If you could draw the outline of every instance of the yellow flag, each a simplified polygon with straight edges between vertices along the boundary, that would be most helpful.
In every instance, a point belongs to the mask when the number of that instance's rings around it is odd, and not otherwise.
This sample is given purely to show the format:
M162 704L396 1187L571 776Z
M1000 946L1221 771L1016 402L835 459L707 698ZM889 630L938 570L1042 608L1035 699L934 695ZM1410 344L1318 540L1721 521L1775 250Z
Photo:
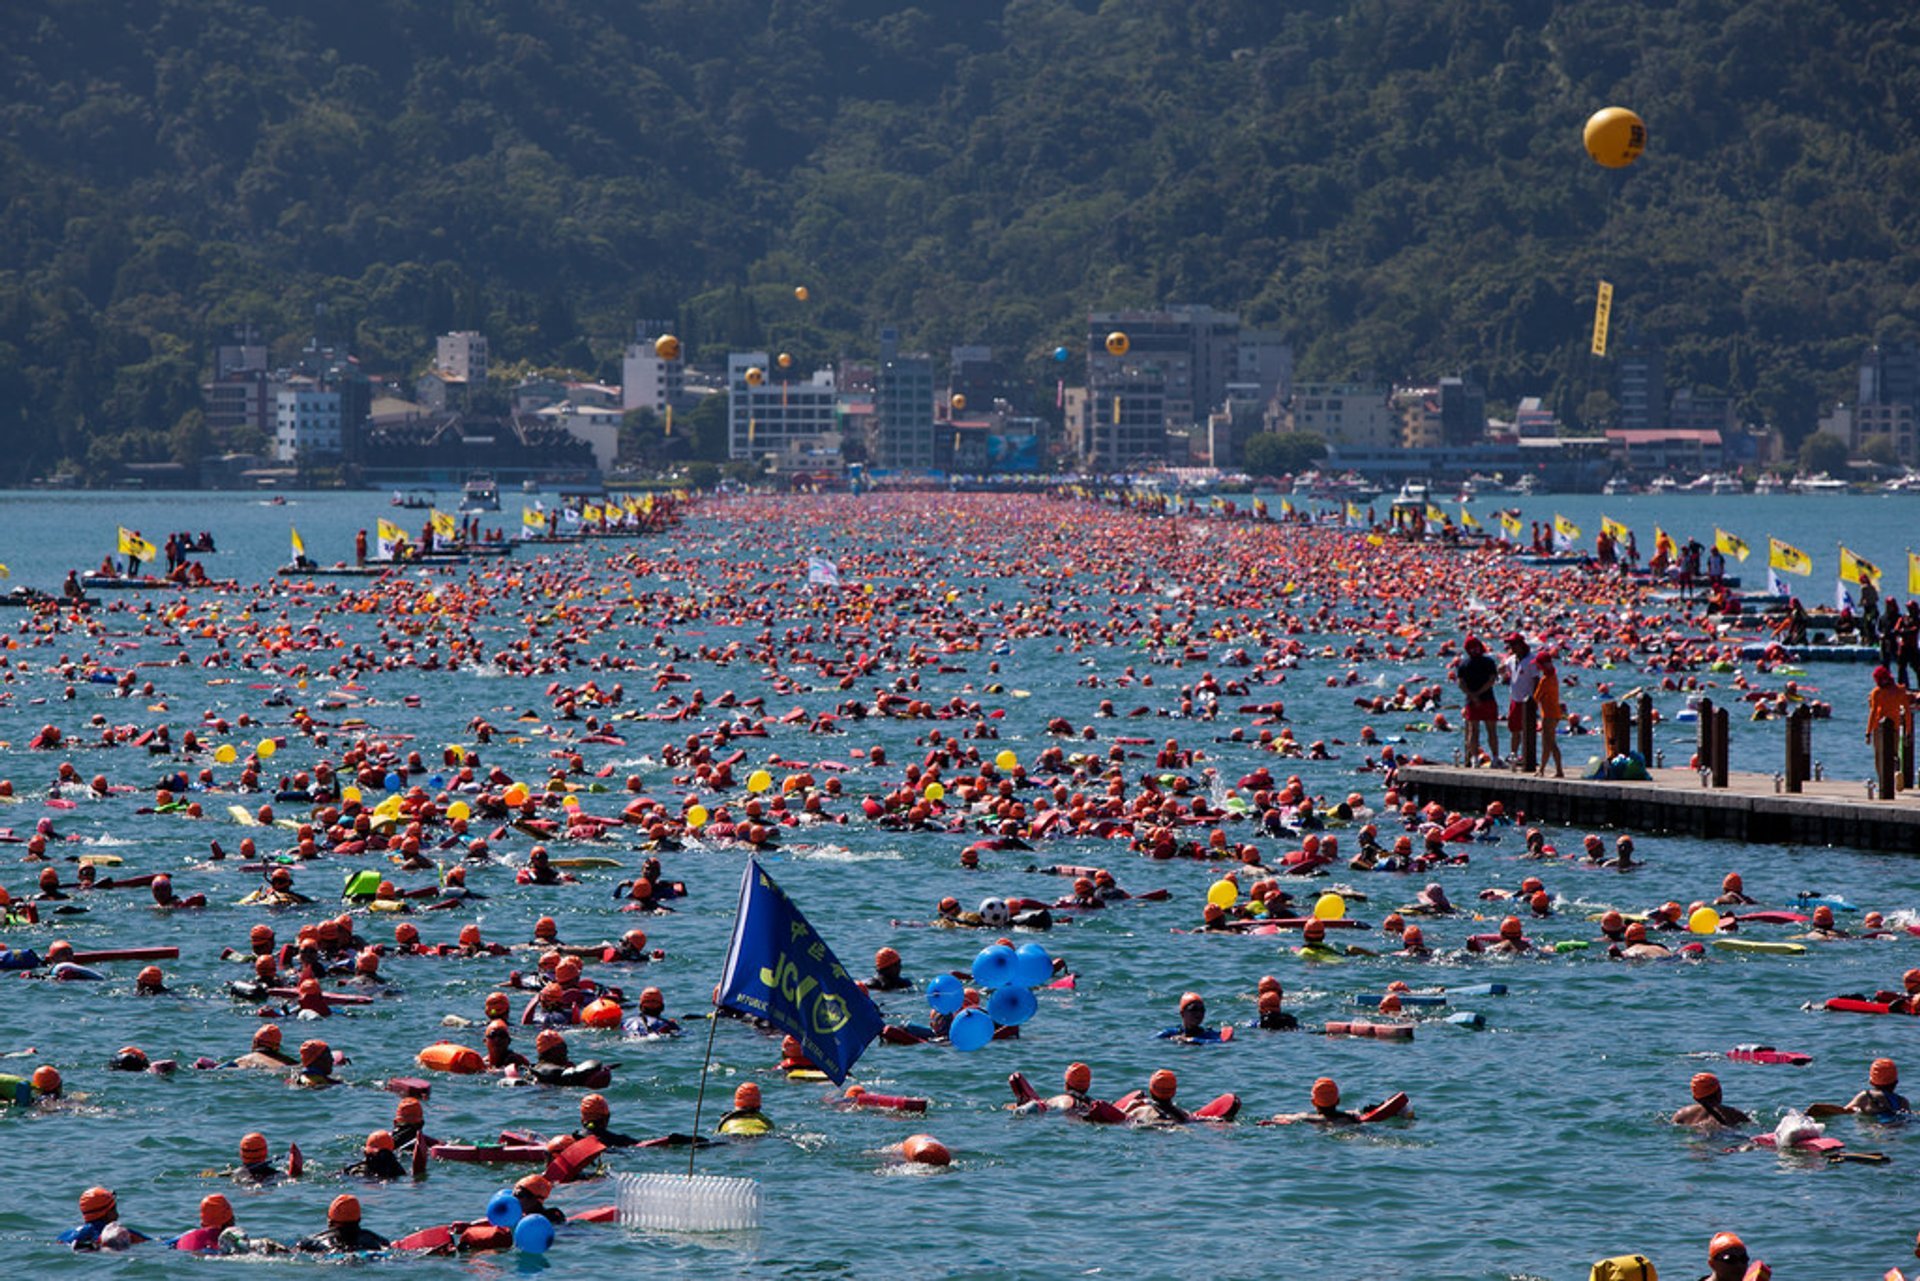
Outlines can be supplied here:
M1370 546L1376 547L1380 547L1384 545L1385 539L1380 535L1376 533L1370 533L1365 540Z
M1582 536L1581 528L1562 515L1556 513L1554 517L1554 529L1556 534L1562 538L1569 540L1579 540Z
M1715 532L1715 547L1724 554L1734 555L1741 562L1747 561L1749 554L1748 545L1738 537L1716 527Z
M0 579L10 579L11 575L10 567L0 562Z
M305 558L305 551L303 541L298 533L297 528L290 526L291 544L293 557L296 561Z
M125 527L118 527L118 550L123 554L132 555L143 561L150 561L157 558L158 552L154 544Z
M547 522L544 514L530 508L523 508L522 515L523 528L538 530L544 530Z
M1772 569L1801 576L1809 575L1813 569L1811 559L1802 551L1776 538L1770 537L1769 542L1770 547L1769 564Z
M1511 536L1518 536L1523 530L1523 522L1515 512L1502 510L1500 514L1500 523L1504 532Z
M1920 596L1920 555L1909 551L1908 556L1909 580L1908 592L1910 596Z
M1601 281L1598 286L1595 308L1591 349L1593 356L1605 357L1607 351L1609 322L1613 288L1609 282Z
M1460 514L1461 524L1466 528L1473 529L1477 529L1481 528L1480 522L1477 521L1468 510L1463 507Z
M431 509L430 514L431 528L436 536L451 539L457 537L457 524L452 516L437 509Z
M1283 517L1289 517L1293 515L1295 510L1289 499L1282 498L1280 510Z
M1874 563L1853 553L1842 545L1840 549L1840 576L1844 581L1860 584L1871 584L1878 588L1882 572Z
M404 530L383 518L377 518L377 537L383 543L392 543L404 540L406 535Z
M1428 502L1426 509L1426 517L1429 523L1440 524L1445 523L1446 515L1443 510Z
M1624 542L1630 535L1629 528L1622 523L1603 515L1601 519L1601 528L1610 537L1618 541Z

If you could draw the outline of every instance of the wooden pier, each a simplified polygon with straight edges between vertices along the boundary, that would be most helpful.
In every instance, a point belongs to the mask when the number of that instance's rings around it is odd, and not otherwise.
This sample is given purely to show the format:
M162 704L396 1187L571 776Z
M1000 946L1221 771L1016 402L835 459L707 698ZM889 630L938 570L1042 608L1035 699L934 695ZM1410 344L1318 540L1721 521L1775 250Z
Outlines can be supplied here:
M1690 769L1655 769L1649 782L1542 778L1515 770L1408 764L1397 772L1401 793L1423 803L1432 801L1466 814L1477 814L1496 799L1525 821L1748 841L1752 843L1838 846L1920 853L1920 791L1902 792L1896 800L1870 799L1865 780L1806 780L1798 794L1778 790L1774 775L1727 773L1725 787L1703 787L1698 773Z

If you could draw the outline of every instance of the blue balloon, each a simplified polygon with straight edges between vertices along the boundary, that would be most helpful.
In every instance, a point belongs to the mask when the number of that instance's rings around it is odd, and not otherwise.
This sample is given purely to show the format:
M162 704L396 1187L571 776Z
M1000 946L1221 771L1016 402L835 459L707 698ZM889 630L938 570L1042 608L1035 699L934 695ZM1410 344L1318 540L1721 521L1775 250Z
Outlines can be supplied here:
M1014 977L1016 982L1030 987L1041 986L1051 981L1053 976L1052 958L1040 944L1031 942L1021 945L1015 952Z
M964 984L951 974L939 974L928 983L926 993L929 1005L934 1012L947 1015L957 1014L964 1003Z
M1063 346L1059 346L1054 349L1053 358L1056 362L1065 363L1069 358L1069 351L1067 347Z
M1037 1008L1036 998L1028 987L1009 984L994 991L988 1001L987 1010L989 1017L996 1023L1009 1026L1018 1026L1032 1017Z
M403 784L401 776L396 772L389 771L383 781L386 792L396 792L400 790Z
M555 1234L553 1224L543 1215L534 1214L523 1217L514 1228L513 1234L515 1246L523 1252L536 1255L545 1253L552 1244Z
M427 781L427 787L433 790L437 790L442 789L445 785L444 777L440 775L433 775Z
M995 1032L994 1020L986 1013L976 1008L964 1010L954 1018L949 1029L949 1040L956 1049L969 1052L978 1050L990 1042Z
M517 1198L511 1190L504 1188L495 1193L487 1205L485 1215L489 1223L499 1227L511 1228L523 1218L523 1211Z
M1003 944L996 944L981 951L974 960L971 968L972 976L977 983L990 988L996 988L1013 981L1016 955L1013 949Z

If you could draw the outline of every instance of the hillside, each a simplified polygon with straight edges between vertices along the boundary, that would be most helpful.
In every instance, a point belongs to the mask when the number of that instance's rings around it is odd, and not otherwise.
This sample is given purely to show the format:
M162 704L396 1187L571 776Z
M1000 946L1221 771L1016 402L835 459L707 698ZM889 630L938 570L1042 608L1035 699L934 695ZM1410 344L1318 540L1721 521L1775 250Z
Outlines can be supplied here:
M0 478L205 448L193 410L212 335L233 321L257 321L284 355L322 324L376 369L413 369L442 329L483 328L498 358L608 372L635 316L669 317L698 357L753 343L816 358L871 351L878 326L896 322L913 346L987 341L1046 384L1045 353L1082 332L1087 308L1207 301L1293 335L1303 376L1478 374L1496 404L1535 392L1572 414L1607 375L1583 350L1594 280L1616 283L1615 324L1666 344L1671 381L1739 395L1753 415L1802 434L1823 397L1844 394L1863 344L1920 327L1920 15L1888 0L1684 0L1670 5L1530 0L1080 0L899 4L868 0L282 0L268 7L231 0L18 0L0 19ZM1651 150L1631 171L1602 171L1578 147L1583 118L1609 101L1631 104L1650 124Z

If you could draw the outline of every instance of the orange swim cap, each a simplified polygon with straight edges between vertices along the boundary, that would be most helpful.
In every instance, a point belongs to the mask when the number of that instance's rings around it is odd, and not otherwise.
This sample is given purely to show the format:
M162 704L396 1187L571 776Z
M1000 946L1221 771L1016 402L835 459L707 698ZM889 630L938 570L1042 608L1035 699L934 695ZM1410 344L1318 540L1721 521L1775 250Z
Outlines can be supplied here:
M604 1121L610 1118L610 1105L605 1096L598 1093L593 1093L582 1098L579 1107L582 1122L597 1120Z
M889 946L877 950L874 957L874 964L877 971L901 965L902 959L897 951Z
M1903 985L1910 993L1920 988L1920 968L1907 970L1903 976Z
M1708 1072L1700 1072L1692 1076L1690 1086L1692 1097L1697 1101L1708 1102L1718 1098L1721 1093L1721 1085L1716 1075Z
M107 1188L95 1186L84 1191L79 1198L79 1207L83 1220L90 1223L109 1220L117 1210L115 1194Z
M1527 877L1522 883L1520 888L1523 893L1530 894L1538 892L1544 889L1544 883L1537 877Z
M1876 1058L1870 1066L1869 1079L1873 1086L1881 1088L1890 1088L1898 1083L1898 1068L1893 1058Z
M1723 1230L1712 1237L1709 1246L1709 1262L1724 1251L1737 1249L1744 1253L1746 1248L1741 1238L1733 1232Z
M390 1152L395 1149L395 1139L390 1131L382 1129L371 1132L367 1137L364 1147L365 1151L372 1152L383 1151Z
M333 1199L328 1208L328 1223L360 1223L363 1208L358 1198L350 1194L343 1194Z
M333 1062L330 1046L324 1040L310 1039L301 1044L299 1054L301 1065L305 1067L323 1066L330 1069Z
M1330 1108L1337 1107L1340 1101L1340 1090L1332 1078L1322 1077L1315 1080L1311 1088L1310 1100L1315 1108Z
M1270 1013L1279 1011L1282 1006L1282 998L1280 993L1276 991L1268 991L1260 994L1258 1000L1258 1008L1261 1013Z
M269 1146L265 1135L258 1132L252 1132L245 1135L240 1141L238 1150L240 1158L244 1164L256 1164L266 1161L269 1156Z
M1399 912L1390 912L1384 919L1382 923L1383 930L1390 933L1403 931L1405 927L1405 919Z
M1730 872L1723 879L1722 891L1733 892L1742 892L1743 886L1741 875L1736 872Z
M557 939L557 924L553 917L543 916L537 920L533 932L535 939Z
M484 1011L488 1018L504 1018L510 1011L511 1006L510 999L505 992L496 991L488 994L484 1003Z
M902 1153L907 1162L937 1166L950 1165L952 1155L945 1146L930 1135L920 1134L908 1137L902 1144Z
M395 1112L395 1125L417 1125L423 1122L424 1114L423 1104L417 1097L404 1097L397 1102Z
M1389 992L1383 996L1377 1006L1380 1013L1396 1013L1401 1011L1403 1007L1400 997L1397 993Z
M1822 905L1815 908L1812 918L1814 926L1828 928L1834 925L1835 919L1833 909L1827 906Z
M1315 917L1307 922L1303 931L1304 938L1309 943L1318 943L1324 941L1326 933L1326 926L1324 921Z
M760 1089L756 1083L746 1082L736 1088L733 1098L735 1109L743 1111L757 1110L761 1106L762 1100Z
M201 1201L199 1209L201 1227L208 1229L220 1229L234 1225L235 1220L234 1211L229 1201L224 1195L216 1193L207 1196Z
M144 989L158 988L164 984L164 975L160 967L153 965L148 965L140 970L136 978L136 987Z
M35 1091L43 1095L59 1096L62 1086L62 1078L57 1069L50 1065L41 1065L34 1070L31 1077L31 1084Z
M1530 900L1530 909L1537 914L1544 915L1549 912L1551 906L1549 896L1543 891L1538 891L1533 894Z
M1600 923L1603 932L1612 932L1622 930L1624 926L1624 919L1619 911L1610 909L1603 914Z
M458 937L459 944L463 946L478 946L481 942L481 933L477 924L467 924L461 928Z
M1633 944L1644 943L1648 934L1644 923L1636 921L1626 926L1625 938L1628 943Z
M517 1181L514 1187L515 1193L525 1193L542 1200L552 1194L552 1183L543 1174L530 1174Z
M1091 1087L1091 1068L1083 1062L1074 1062L1066 1069L1063 1082L1066 1089L1070 1092L1083 1093Z
M1517 940L1523 936L1523 925L1517 917L1507 916L1500 922L1499 933L1503 940Z
M484 1031L482 1039L491 1040L497 1038L510 1038L511 1033L509 1025L503 1019L494 1019L489 1022Z
M639 1000L641 1011L649 1013L656 1013L664 1009L664 997L660 989L656 987L648 987L642 990Z
M1281 982L1274 975L1265 975L1257 982L1256 991L1263 993L1270 990L1276 992L1282 991Z
M396 925L394 935L397 944L406 945L417 943L419 939L419 934L416 926L409 922L402 922Z
M582 973L582 965L578 958L567 956L562 959L555 968L555 975L557 980L564 985L573 983L578 981Z
M1204 1007L1204 999L1196 992L1188 991L1182 995L1179 1001L1179 1008L1183 1011L1191 1005L1198 1005Z
M798 1039L791 1035L785 1035L782 1040L781 1049L782 1058L786 1060L796 1060L804 1058L804 1050Z
M249 933L250 944L257 945L271 946L275 940L275 934L271 927L265 924L257 924L252 926Z
M564 1035L556 1029L550 1028L545 1028L538 1033L535 1040L536 1051L543 1053L550 1050L563 1047L566 1043Z
M1177 1077L1171 1070L1161 1069L1155 1071L1150 1077L1148 1091L1151 1097L1162 1102L1171 1102L1177 1090Z

